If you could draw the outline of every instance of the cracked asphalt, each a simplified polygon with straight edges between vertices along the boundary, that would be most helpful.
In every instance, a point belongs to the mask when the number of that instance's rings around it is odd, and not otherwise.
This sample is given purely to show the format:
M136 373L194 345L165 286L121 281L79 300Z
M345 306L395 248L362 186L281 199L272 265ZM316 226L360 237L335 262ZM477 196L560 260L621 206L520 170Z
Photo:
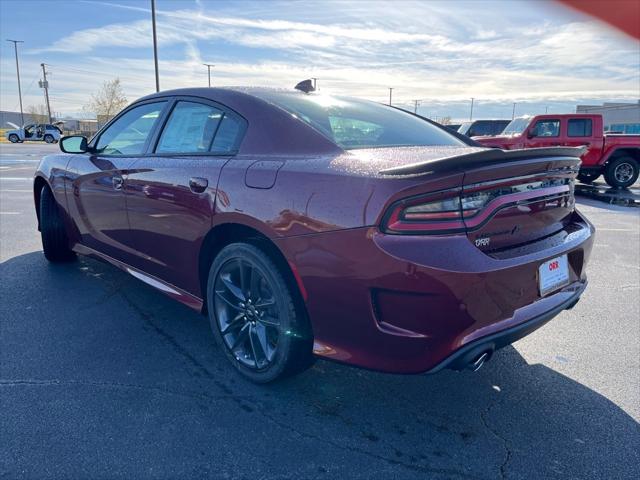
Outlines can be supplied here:
M478 373L443 372L432 376L404 376L380 374L321 361L301 375L269 387L250 385L235 373L215 345L206 319L112 266L84 258L67 265L49 265L43 257L32 202L30 178L40 154L56 151L56 146L0 145L0 478L63 478L378 479L640 479L640 208L614 207L580 199L580 207L599 229L589 269L590 285L581 302L534 334L501 351Z

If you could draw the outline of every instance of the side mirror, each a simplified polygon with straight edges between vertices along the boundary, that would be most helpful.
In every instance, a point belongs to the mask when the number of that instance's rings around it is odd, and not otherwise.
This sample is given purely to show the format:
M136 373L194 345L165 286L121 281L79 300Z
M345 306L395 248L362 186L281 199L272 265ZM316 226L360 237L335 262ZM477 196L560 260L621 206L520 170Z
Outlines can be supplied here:
M72 136L67 136L62 138L59 143L61 151L68 153L75 154L84 153L88 151L88 145L86 137L77 135Z

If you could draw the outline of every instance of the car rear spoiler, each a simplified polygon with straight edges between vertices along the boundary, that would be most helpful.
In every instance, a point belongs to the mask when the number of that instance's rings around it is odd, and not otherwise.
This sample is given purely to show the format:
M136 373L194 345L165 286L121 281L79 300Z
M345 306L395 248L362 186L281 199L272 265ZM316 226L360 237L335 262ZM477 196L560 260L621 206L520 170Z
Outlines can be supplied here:
M516 162L523 160L539 158L557 158L561 157L580 158L586 151L586 147L546 147L514 150L504 150L491 148L463 155L434 159L382 170L378 173L385 175L397 176L406 175L415 175L438 171L443 169L450 170L456 169L465 170L472 167L486 166L494 164Z

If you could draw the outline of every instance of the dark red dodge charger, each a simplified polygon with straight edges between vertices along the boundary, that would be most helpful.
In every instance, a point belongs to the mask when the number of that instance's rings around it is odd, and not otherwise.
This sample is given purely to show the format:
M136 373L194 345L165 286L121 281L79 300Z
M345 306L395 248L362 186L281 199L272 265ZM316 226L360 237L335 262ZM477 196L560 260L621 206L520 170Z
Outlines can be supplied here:
M575 210L573 184L580 164L578 148L552 148L506 151L484 148L412 113L367 101L298 90L192 88L157 93L131 104L90 140L74 135L61 139L62 154L45 157L37 170L34 183L35 204L46 258L52 261L70 260L78 253L105 260L174 298L208 315L215 337L233 365L252 381L266 382L307 368L315 356L387 372L408 373L434 372L444 368L479 368L497 349L523 337L578 301L587 284L585 270L594 238L594 227Z

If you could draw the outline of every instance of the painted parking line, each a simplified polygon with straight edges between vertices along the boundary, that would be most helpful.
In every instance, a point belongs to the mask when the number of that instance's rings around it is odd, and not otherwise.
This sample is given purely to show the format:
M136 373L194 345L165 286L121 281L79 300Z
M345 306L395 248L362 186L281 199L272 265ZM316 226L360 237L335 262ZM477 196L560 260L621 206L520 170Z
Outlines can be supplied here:
M2 188L1 190L0 188L0 193L10 192L13 193L33 193L33 191L32 190L20 189L6 189Z
M31 181L34 179L31 177L4 177L0 176L0 180L9 181Z
M22 214L22 212L0 212L0 215L18 215Z

